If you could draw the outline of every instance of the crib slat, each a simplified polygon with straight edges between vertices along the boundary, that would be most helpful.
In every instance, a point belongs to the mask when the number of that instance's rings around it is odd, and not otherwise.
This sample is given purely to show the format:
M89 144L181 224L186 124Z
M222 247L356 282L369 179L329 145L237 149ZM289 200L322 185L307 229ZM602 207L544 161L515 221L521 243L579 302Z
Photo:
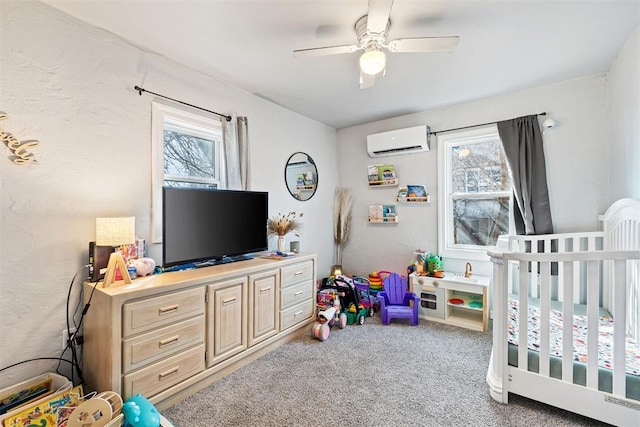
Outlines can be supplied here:
M564 275L564 263L558 263L558 270L557 274L558 280L558 299L560 302L565 301L567 296L565 294L564 287L564 283L565 283L562 279ZM558 238L558 252L560 253L565 252L566 248L565 243L565 239L561 238Z
M627 300L627 324L626 328L627 334L634 338L638 342L640 342L640 261L636 260L629 260L627 266L628 275Z
M573 262L562 262L564 275L559 276L559 280L563 281L564 291L563 316L563 335L562 380L573 384L573 320L574 308L572 300L573 290L573 276L574 270L572 267Z
M540 287L540 347L539 373L548 378L550 369L549 350L549 346L550 340L549 336L550 322L550 268L551 264L548 262L540 262L540 269L541 280Z
M625 332L626 318L626 298L625 296L627 279L626 278L626 261L617 259L614 263L613 287L614 293L614 308L615 314L614 321L613 344L614 348L613 357L613 384L612 391L614 395L624 397L625 395L625 375L626 371L625 362L625 351L619 351L620 348L624 349L626 346Z
M535 261L529 263L529 270L530 278L529 278L531 286L530 287L530 296L534 298L539 298L539 291L538 286L537 275L539 263ZM538 239L531 238L531 253L538 253Z
M581 263L577 262L572 263L573 273L573 295L571 300L575 303L581 303L580 292L580 264Z
M599 304L599 268L597 261L587 261L587 274L586 278L587 288L587 377L587 387L597 390L598 384L598 326Z
M528 369L528 297L527 285L528 267L529 263L525 261L521 261L519 264L520 275L518 283L519 304L518 317L519 332L518 341L518 368L527 371Z

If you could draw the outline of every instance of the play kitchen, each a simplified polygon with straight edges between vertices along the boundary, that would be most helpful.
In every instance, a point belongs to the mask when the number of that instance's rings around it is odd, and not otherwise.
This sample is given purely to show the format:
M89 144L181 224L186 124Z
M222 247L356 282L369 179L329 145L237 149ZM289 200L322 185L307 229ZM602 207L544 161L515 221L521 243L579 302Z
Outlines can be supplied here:
M473 275L471 263L467 263L465 273L456 273L444 271L441 257L431 254L418 255L414 270L409 277L410 290L420 297L419 314L422 318L480 331L486 332L488 327L488 289L490 281L489 277Z

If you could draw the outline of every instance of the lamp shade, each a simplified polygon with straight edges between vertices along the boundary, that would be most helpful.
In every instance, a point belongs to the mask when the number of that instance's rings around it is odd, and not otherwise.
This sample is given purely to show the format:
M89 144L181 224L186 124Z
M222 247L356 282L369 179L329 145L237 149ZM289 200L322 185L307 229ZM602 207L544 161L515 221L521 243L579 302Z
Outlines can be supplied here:
M363 53L359 60L361 71L366 74L375 75L384 70L386 63L386 55L381 50L377 50L373 49Z
M129 244L133 244L135 241L135 217L118 217L116 218L96 218L96 245L101 246L117 246Z

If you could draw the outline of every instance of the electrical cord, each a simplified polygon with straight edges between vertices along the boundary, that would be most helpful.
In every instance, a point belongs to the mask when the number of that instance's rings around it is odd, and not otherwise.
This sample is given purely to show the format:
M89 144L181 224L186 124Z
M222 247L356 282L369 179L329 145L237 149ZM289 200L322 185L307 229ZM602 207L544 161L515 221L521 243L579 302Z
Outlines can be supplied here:
M37 357L39 358L35 358L24 360L2 368L0 368L0 372L4 371L19 365L30 362L41 360L57 360L60 362L64 361L72 365L74 364L71 360L65 359L61 357Z
M66 303L66 317L67 333L71 328L71 321L76 329L73 334L69 334L66 345L59 357L41 357L24 360L7 366L0 369L1 372L19 365L40 360L57 360L58 362L56 369L56 373L60 374L61 363L65 362L71 365L71 380L74 385L85 383L82 371L82 361L78 354L78 350L77 346L82 344L81 335L79 335L84 318L88 310L96 288L100 281L99 279L95 282L88 300L82 310L78 323L76 323L76 317L83 300L83 290L81 287L80 298L72 315L70 317L69 308L73 286L79 274L87 268L92 267L88 263L75 273L69 286ZM65 359L64 355L69 349L71 352L71 359ZM78 384L75 380L75 375L78 375Z
M79 355L78 346L82 344L80 332L84 317L89 309L92 297L99 282L99 279L95 282L90 296L81 313L78 323L76 323L76 315L83 299L83 289L81 288L78 304L70 316L69 308L73 286L79 273L85 269L92 267L88 263L74 275L69 286L66 303L66 317L67 331L69 332L71 328L71 323L73 323L76 329L73 333L69 333L66 345L60 356L60 361L67 351L71 351L71 360L72 364L71 377L72 382L76 385L75 375L77 374L79 384L84 384L84 379L82 369L82 361ZM61 362L59 362L55 372L59 373Z

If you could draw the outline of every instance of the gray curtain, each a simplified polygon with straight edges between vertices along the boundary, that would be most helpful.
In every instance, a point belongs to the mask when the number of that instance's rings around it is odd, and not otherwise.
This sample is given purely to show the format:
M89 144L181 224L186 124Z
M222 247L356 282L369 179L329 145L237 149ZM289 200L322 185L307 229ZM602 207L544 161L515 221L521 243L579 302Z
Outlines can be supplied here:
M224 184L225 188L235 190L247 190L249 186L249 172L248 168L249 160L248 121L247 117L242 116L238 117L234 114L230 121L223 120L223 141L225 165L224 166Z
M518 235L536 235L553 233L553 229L548 192L543 142L537 115L530 115L496 123L502 143L512 173L515 202L514 211L516 231Z

